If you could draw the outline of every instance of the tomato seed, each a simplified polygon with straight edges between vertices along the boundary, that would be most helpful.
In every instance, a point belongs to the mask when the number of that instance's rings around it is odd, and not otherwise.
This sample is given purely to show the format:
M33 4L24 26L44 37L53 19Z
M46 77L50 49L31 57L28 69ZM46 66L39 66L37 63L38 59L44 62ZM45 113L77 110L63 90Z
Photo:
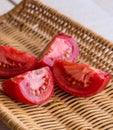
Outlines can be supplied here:
M74 81L73 80L72 85L75 85L77 83Z
M69 49L68 52L70 55L72 53L72 49Z
M47 74L45 78L48 79L49 77Z
M38 95L37 90L35 90L35 96L38 96L39 94Z
M18 65L21 69L22 66L23 65L19 63Z
M8 67L7 66L5 63L1 63L0 61L0 66L4 68Z
M6 66L6 64L3 63L2 66L4 69Z
M44 83L44 85L47 85L48 83L47 79Z
M66 57L64 56L62 56L62 59L66 59Z
M46 88L46 86L42 86L42 89L45 90Z
M85 89L87 86L88 88L88 84L84 84Z
M35 96L37 96L41 94L40 90L37 90L29 89L30 93L34 95Z
M37 95L40 95L41 93L41 91L39 90L37 90Z
M68 52L65 56L67 57L65 58L69 58L70 56L70 54Z

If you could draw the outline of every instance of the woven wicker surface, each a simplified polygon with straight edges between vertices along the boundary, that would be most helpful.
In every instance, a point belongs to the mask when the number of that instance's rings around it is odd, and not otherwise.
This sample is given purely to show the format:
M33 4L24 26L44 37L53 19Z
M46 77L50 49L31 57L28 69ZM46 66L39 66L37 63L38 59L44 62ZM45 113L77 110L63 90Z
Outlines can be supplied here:
M109 72L113 75L113 44L106 40L79 24L64 16L60 14L56 11L44 5L38 1L32 0L27 0L22 2L14 9L0 18L0 45L9 45L17 49L28 52L35 55L39 58L43 55L45 51L50 44L49 44L54 35L58 32L62 32L73 36L77 40L80 50L80 54L78 62L85 63ZM77 98L70 95L66 93L56 86L54 95L51 100L44 104L39 106L31 106L20 103L10 99L1 92L0 93L0 118L13 130L113 130L113 77L111 81L104 91L92 97L88 98ZM0 82L1 82L5 79L1 79Z

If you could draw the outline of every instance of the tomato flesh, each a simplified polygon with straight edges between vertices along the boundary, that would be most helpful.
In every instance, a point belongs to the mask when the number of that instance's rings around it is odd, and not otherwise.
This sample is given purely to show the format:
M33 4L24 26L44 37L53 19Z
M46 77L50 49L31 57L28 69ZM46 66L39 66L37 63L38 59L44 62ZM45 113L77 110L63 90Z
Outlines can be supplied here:
M50 46L48 53L42 58L42 59L40 63L40 66L43 66L47 65L51 67L52 67L56 59L59 59L65 61L72 62L76 60L79 54L79 52L77 44L75 40L70 36L62 34L57 34L54 38L52 42L51 48Z
M37 58L27 53L19 51L9 46L0 46L0 77L6 78L16 76L18 74L20 74L33 69L37 67L38 63L38 62Z
M67 92L75 96L86 97L92 96L98 93L104 89L108 83L110 79L111 75L108 73L98 69L96 69L85 64L81 64L65 62L61 61L57 61L54 63L53 70L54 76L56 81L59 86L60 87Z
M51 71L50 70L48 67L43 67L43 68L27 72L12 78L5 81L2 85L2 87L5 93L10 97L18 101L28 104L41 104L49 100L51 97L53 93L54 87L54 85Z

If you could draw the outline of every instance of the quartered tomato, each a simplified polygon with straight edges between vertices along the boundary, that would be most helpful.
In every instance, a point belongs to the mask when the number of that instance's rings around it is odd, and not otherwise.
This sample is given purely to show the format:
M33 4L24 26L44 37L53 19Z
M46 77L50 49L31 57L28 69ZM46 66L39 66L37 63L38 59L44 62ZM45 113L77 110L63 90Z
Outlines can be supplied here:
M7 46L0 46L0 77L4 77L5 78L15 76L15 75L23 73L29 70L30 70L34 69L37 65L38 63L37 58L31 55L24 52L19 51L11 47Z
M57 61L54 63L53 70L54 76L56 81L59 86L60 87L67 92L75 96L86 97L88 97L96 94L104 89L108 83L110 79L110 74L101 70L97 69L96 69L85 64L70 63L68 62Z
M49 68L47 67L43 67L43 68L27 72L17 76L9 79L5 81L2 85L2 87L5 93L10 97L18 101L28 104L41 104L49 100L53 93L54 87L53 81L52 74Z
M79 52L77 44L75 40L70 36L62 34L57 34L52 41L52 43L51 47L50 47L48 52L42 59L40 63L40 66L43 66L47 65L51 67L52 67L56 59L59 59L65 61L72 62L76 60L78 56Z

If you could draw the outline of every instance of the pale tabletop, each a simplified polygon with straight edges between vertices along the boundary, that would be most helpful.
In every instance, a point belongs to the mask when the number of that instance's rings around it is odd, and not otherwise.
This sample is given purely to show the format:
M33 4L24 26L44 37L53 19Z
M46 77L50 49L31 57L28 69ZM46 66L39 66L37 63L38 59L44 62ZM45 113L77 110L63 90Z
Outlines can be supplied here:
M60 12L66 15L82 24L87 27L91 29L95 32L99 34L110 41L112 41L113 43L113 0L41 0L46 4L47 4L52 7L56 9ZM0 0L0 15L2 15L5 13L6 13L22 0ZM3 121L0 121L0 130L11 130L8 128L1 122Z

